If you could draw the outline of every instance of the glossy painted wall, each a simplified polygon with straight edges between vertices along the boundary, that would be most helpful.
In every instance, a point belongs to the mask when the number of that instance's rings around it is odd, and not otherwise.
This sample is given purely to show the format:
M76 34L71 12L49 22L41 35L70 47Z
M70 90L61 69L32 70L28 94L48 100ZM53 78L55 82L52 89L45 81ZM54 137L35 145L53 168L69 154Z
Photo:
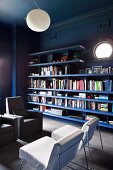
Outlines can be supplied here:
M28 73L28 66L27 68L29 57L28 59L28 54L34 52L39 51L40 43L39 38L39 34L37 34L29 29L30 28L18 27L16 29L16 86L15 84L16 90L16 95L20 95L24 97L25 101L26 99L27 87L28 79L27 81Z
M45 50L50 49L63 47L77 44L81 44L85 46L86 46L87 49L92 48L93 44L98 40L100 39L107 38L113 39L113 6L108 7L110 8L106 7L99 10L95 10L95 11L78 16L75 16L75 17L64 21L59 23L54 24L50 29L42 34L41 39L41 50Z
M16 96L20 95L24 97L26 100L27 86L27 67L28 55L29 53L39 51L39 40L38 36L31 31L27 28L21 27L14 25L12 26L1 24L0 29L0 112L3 113L5 112L5 98L9 96Z
M7 25L0 25L0 109L1 113L4 111L5 107L5 99L6 97L11 95L11 71L12 55L12 35L11 28L7 27Z

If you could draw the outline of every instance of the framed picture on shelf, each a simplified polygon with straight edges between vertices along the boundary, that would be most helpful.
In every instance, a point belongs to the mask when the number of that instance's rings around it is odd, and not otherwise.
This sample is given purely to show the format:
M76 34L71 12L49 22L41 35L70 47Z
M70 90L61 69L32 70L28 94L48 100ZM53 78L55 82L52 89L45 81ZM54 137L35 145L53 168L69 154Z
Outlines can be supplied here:
M96 74L101 73L102 67L103 66L93 66L92 69L94 74Z

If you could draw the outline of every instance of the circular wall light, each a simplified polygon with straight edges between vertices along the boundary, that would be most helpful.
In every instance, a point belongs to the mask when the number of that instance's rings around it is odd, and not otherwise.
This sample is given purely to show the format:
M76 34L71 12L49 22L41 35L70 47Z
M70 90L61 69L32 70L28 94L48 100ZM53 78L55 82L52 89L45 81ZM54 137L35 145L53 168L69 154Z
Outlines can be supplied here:
M50 18L47 12L43 10L39 9L34 9L32 10L28 13L26 18L26 22L29 28L33 31L38 32L42 32L48 29L50 25Z
M112 43L111 43L107 41L102 41L98 43L97 43L94 48L93 53L96 58L101 59L106 59L111 57L113 53L113 50Z

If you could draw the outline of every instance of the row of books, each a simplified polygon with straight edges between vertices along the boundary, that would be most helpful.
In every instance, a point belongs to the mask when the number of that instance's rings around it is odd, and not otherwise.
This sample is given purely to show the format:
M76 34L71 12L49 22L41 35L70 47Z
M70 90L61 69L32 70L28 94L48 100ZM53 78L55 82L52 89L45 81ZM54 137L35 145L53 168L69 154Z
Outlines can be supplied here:
M113 89L113 81L111 80L98 81L94 80L91 80L87 82L87 88L88 90L101 91L112 91Z
M33 102L44 103L42 104L46 103L44 104L50 104L62 106L75 108L79 108L86 109L86 101L82 100L74 100L68 99L54 98L50 98L52 99L48 98L44 97L45 96L40 97L36 96L30 96L28 100Z
M47 66L49 67L43 67L42 66L40 75L58 75L67 74L68 68L67 66L60 68L62 67L51 66Z
M92 103L92 101L88 101L87 104L87 109L97 110L102 111L108 112L108 105L109 107L108 103L98 103L93 101Z
M29 87L34 88L46 88L46 82L47 84L46 80L36 80L32 78L30 78L28 84Z
M47 88L62 89L77 90L86 90L86 80L72 80L68 79L70 80L64 79L52 79L51 81L43 80L36 80L32 78L30 78L29 81L29 87L34 88Z
M69 80L65 79L53 79L48 81L46 80L36 80L32 78L30 78L29 83L29 87L36 88L47 88L62 89L79 90L86 90L103 91L112 91L113 89L113 81L111 80L98 81L94 80L88 80L90 81L82 80L77 80L67 79Z

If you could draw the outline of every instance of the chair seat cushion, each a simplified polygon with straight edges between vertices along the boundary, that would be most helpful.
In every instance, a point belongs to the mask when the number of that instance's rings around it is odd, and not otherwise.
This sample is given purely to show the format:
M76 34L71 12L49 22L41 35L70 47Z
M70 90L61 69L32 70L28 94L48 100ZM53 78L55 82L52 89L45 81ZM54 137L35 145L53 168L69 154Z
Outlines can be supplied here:
M51 155L52 150L54 146L54 145L56 142L55 140L51 138L46 136L47 137L44 137L35 141L20 148L19 153L19 157L23 160L24 160L28 161L31 165L36 167L39 170L43 170L47 168L48 162Z
M74 126L70 125L66 125L58 129L53 131L52 134L51 138L52 137L54 140L58 141L56 140L59 140L64 137L68 136L69 134L74 132L80 130L80 129Z
M13 126L8 124L2 124L0 127L0 135L3 134L7 133L11 131L13 131Z

